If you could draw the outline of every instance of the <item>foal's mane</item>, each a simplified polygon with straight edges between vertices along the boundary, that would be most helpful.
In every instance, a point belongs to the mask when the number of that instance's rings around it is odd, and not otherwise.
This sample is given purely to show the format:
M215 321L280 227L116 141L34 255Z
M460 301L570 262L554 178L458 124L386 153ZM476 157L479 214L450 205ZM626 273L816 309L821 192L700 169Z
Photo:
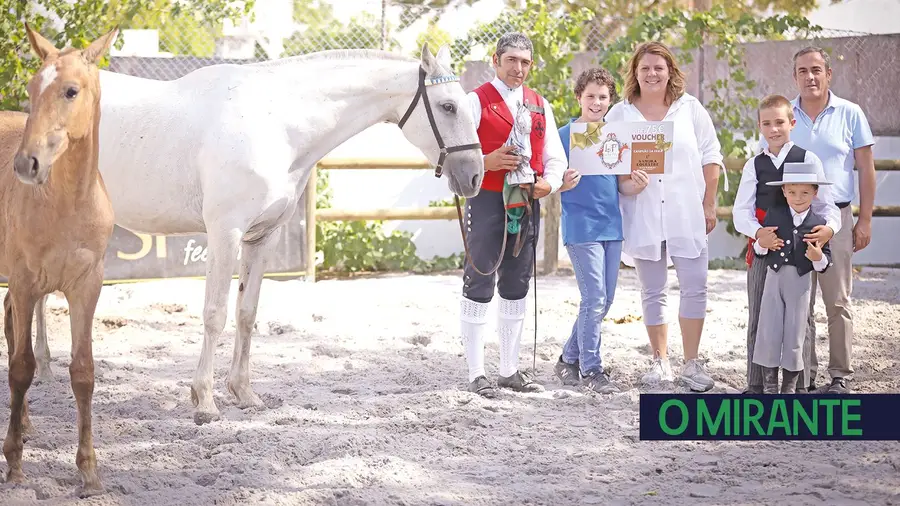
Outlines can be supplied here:
M365 49L333 49L276 59L253 63L248 65L260 67L279 66L307 61L330 60L369 59L376 60L389 60L415 62L419 60L400 54L383 50Z

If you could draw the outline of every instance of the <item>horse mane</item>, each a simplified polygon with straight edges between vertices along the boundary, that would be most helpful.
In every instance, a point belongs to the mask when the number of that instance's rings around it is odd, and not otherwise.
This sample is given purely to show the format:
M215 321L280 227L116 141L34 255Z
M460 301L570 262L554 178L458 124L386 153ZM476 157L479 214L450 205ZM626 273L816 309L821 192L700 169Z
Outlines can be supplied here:
M307 61L330 60L367 59L380 60L389 60L415 62L419 60L400 54L383 50L369 49L333 49L282 58L253 63L248 65L260 67L279 66Z

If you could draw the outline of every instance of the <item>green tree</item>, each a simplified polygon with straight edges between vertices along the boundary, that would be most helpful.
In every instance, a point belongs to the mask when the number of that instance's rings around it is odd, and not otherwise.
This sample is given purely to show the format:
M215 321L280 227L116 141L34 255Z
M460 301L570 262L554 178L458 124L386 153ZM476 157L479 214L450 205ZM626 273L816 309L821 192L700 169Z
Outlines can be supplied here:
M705 105L715 124L724 157L743 157L751 155L747 140L758 139L755 110L759 100L754 90L756 83L747 76L742 43L771 39L789 32L796 32L801 37L808 37L822 29L803 17L787 14L760 17L745 13L736 18L721 5L707 11L691 12L672 10L660 13L648 13L637 17L630 25L625 34L612 41L599 55L598 64L609 70L618 81L617 86L620 90L627 62L638 43L650 40L659 40L679 50L679 64L684 65L692 62L694 52L701 48L707 54L727 63L729 74L706 85L703 90ZM738 171L728 171L729 191L724 193L724 178L720 178L719 206L732 206L740 178ZM729 218L728 231L736 234Z
M390 50L398 46L395 40L389 38L383 41L380 21L367 12L354 17L346 24L335 18L331 5L319 0L294 0L293 16L296 23L303 25L303 30L295 33L284 42L285 50L283 56L291 56L332 49L382 49Z
M40 61L31 52L24 26L25 20L57 46L85 47L90 41L114 27L129 28L134 23L138 26L149 26L150 20L161 22L169 16L184 17L197 20L200 26L221 26L223 19L236 19L251 12L256 0L248 0L240 7L236 7L229 0L212 0L187 4L174 0L44 0L38 2L23 0L15 0L9 8L0 9L0 33L5 34L0 42L0 107L7 110L21 110L27 102L26 84L28 79L39 67ZM55 29L47 16L38 13L37 4L62 21L62 29ZM120 36L116 42L116 47L121 47L123 41ZM108 64L108 55L101 63L101 68Z
M533 56L534 64L528 78L529 87L538 90L552 106L553 113L558 122L577 114L579 110L571 88L571 62L576 53L582 51L582 28L594 15L589 9L581 8L561 17L541 0L526 0L525 8L506 12L493 21L476 27L465 38L454 43L453 48L459 66L470 55L474 46L484 43L489 46L491 54L497 38L507 31L518 31L528 35L534 47Z
M477 0L388 0L389 4L401 6L403 10L400 24L397 29L402 30L414 23L423 16L432 16L430 22L437 22L445 11L465 5L471 6Z
M430 20L425 31L419 34L416 39L416 46L414 51L414 55L417 59L421 57L421 49L426 42L433 53L437 51L442 45L446 44L451 47L453 43L453 38L449 33L437 26L436 20Z

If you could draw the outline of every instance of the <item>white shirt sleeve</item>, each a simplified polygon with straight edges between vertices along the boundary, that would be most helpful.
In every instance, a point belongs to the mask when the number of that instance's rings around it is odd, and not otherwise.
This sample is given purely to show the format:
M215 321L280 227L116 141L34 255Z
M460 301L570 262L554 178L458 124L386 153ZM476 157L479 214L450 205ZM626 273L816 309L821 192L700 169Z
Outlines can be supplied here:
M701 164L705 165L713 163L720 165L724 170L724 158L721 152L721 146L716 134L715 128L711 118L708 112L699 101L695 101L693 108L693 122L699 149L701 153Z
M473 120L477 131L480 125L481 115L481 107L480 100L476 92L473 91L466 94L469 104L470 110L473 116ZM483 158L488 154L483 152Z
M480 126L481 114L481 107L480 100L476 92L472 91L466 95L469 102L470 109L473 116L473 118L476 129Z
M754 157L752 157L747 160L742 170L742 174L732 210L734 226L738 232L754 239L757 232L762 227L756 216L756 203L755 199L758 180L756 174Z
M760 246L758 242L754 242L753 245L754 250L757 254L761 255L765 255L768 253L768 249Z
M543 99L546 124L544 136L544 144L542 158L544 170L543 177L551 187L551 193L555 193L562 186L564 173L568 167L568 161L560 138L558 134L558 130L551 106L547 100Z
M811 205L813 211L817 214L825 219L826 225L830 227L836 235L841 228L841 210L835 205L830 185L819 185L817 194L813 199ZM821 179L826 179L823 166L821 161L811 150L806 150L804 162L815 164L817 176Z
M818 272L823 272L827 266L828 258L823 254L822 258L816 261L812 262L814 269Z
M718 164L722 169L724 177L724 190L728 191L729 185L720 143L717 137L714 125L708 112L698 100L693 105L693 123L699 150L701 154L701 165L714 164Z

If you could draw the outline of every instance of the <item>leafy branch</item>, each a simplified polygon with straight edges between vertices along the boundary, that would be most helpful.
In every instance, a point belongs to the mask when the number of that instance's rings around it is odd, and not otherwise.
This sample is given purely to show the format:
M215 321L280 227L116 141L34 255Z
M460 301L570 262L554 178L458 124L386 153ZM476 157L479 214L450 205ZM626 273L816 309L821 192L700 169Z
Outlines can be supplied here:
M640 15L631 24L624 35L614 40L598 58L599 64L608 69L617 80L617 86L621 89L627 63L636 45L644 41L658 40L679 50L680 65L690 64L693 60L693 51L715 51L715 58L727 64L728 74L707 84L703 91L711 94L705 105L715 124L724 157L745 157L752 154L748 140L759 138L755 112L760 98L754 93L757 83L747 76L742 43L779 38L792 32L805 38L822 29L810 23L805 17L790 14L758 17L745 12L736 17L720 5L708 11L692 12L673 9L662 12L652 12ZM724 180L720 181L719 206L729 206L733 204L740 178L740 172L732 171L727 173L730 191L724 192ZM728 231L737 235L729 218Z

